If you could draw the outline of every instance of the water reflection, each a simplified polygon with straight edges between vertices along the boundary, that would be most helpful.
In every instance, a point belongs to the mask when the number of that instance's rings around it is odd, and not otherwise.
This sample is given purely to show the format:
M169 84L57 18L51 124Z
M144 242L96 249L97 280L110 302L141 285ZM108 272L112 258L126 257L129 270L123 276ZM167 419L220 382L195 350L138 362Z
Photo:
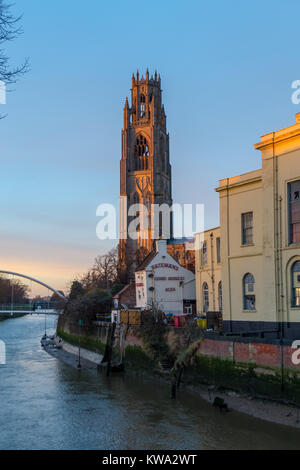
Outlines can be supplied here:
M116 376L107 379L104 374L99 376L93 371L77 371L49 356L40 348L40 341L44 327L44 319L35 316L0 322L0 336L7 344L7 366L0 368L0 390L2 407L0 417L0 449L7 449L207 449L300 449L300 431L267 423L233 412L221 415L208 404L194 394L181 391L176 402L169 399L170 389L162 382L134 375ZM48 322L53 329L55 320L53 318Z

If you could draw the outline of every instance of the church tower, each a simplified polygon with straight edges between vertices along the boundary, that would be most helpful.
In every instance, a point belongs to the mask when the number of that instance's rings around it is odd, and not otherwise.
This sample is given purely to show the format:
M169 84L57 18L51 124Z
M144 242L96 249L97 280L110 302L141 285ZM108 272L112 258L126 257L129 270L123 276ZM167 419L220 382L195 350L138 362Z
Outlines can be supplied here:
M150 78L148 69L145 78L138 75L132 77L131 104L126 100L124 111L124 128L122 132L122 155L120 172L121 186L120 190L121 200L120 227L119 262L120 273L124 280L132 279L136 268L153 248L153 228L151 224L151 204L166 204L171 207L172 203L171 168L169 154L169 137L166 124L166 115L162 101L161 78L156 74ZM142 227L138 228L136 241L127 235L130 222L136 217L126 217L126 213L133 204L142 204L148 208L148 227L145 231ZM170 236L172 236L172 216L170 222ZM158 232L161 234L161 227Z

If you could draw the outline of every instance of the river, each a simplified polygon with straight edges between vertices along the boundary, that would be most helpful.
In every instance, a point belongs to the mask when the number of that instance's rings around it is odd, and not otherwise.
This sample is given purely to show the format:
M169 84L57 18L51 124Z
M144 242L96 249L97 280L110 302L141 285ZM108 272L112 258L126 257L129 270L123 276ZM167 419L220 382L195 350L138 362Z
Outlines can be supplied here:
M143 378L131 374L107 378L103 375L97 376L95 371L78 371L50 356L40 347L40 340L44 330L44 319L36 315L0 322L0 339L6 343L7 353L7 362L5 366L0 366L0 449L41 449L98 450L175 449L179 450L220 449L300 449L300 431L286 427L264 422L233 411L226 414L220 414L195 394L181 390L176 401L170 401L170 388L157 379ZM47 320L49 333L54 332L56 317L51 317Z

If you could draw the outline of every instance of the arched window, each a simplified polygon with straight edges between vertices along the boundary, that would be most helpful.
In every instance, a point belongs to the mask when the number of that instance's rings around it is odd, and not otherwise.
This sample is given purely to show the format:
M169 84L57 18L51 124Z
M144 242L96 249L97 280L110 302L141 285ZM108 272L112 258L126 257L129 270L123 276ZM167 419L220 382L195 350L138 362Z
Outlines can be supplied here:
M220 281L218 285L218 295L219 311L222 312L223 310L223 304L222 287L222 282Z
M142 94L140 97L140 118L143 119L146 115L146 100L145 95Z
M205 313L209 311L209 290L208 285L209 284L205 283L203 285L203 312L205 312Z
M135 151L136 161L135 170L138 171L148 170L149 168L149 146L147 140L143 135L139 135L136 140L136 146Z
M300 308L300 261L296 261L292 266L291 273L292 271L292 280L291 284L292 286L292 293L291 297L292 303L292 307L299 308Z
M243 282L244 298L244 310L256 310L256 306L255 285L255 280L252 274L249 273L244 276Z

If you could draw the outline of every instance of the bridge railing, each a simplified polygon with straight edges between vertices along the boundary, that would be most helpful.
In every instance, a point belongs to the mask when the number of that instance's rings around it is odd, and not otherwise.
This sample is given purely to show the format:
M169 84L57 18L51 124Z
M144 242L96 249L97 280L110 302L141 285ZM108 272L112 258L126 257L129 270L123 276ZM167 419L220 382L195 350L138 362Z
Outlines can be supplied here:
M3 311L11 311L16 312L20 311L35 312L53 310L60 310L59 306L54 302L50 302L49 304L41 305L36 305L35 303L27 304L19 305L21 304L0 304L0 312Z
M8 304L1 304L0 307L0 311L7 311L11 310L16 312L19 311L34 311L33 306L29 304L25 305L19 305L21 304L16 305Z

